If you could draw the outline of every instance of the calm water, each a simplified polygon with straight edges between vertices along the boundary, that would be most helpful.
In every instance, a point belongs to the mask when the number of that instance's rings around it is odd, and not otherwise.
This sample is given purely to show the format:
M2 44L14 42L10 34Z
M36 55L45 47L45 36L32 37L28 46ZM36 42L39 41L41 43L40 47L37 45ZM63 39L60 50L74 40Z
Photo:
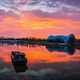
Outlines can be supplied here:
M59 46L61 47L45 46L31 45L25 46L17 45L19 46L15 45L0 44L0 80L65 80L63 79L68 80L78 80L78 79L80 80L79 78L80 72L80 50L72 47L68 48L67 46L63 47ZM26 65L26 67L29 69L25 69L25 68L20 66L16 66L17 67L15 70L15 66L12 63L11 58L11 52L13 51L17 51L24 52L26 56L26 58L28 61ZM18 70L20 72L17 72L17 68Z

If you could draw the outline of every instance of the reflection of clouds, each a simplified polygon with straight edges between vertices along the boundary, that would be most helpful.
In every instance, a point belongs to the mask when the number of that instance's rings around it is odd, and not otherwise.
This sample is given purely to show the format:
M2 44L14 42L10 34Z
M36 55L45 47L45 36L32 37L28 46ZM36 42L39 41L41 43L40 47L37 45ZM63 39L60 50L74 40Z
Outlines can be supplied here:
M27 71L26 74L27 74L29 79L30 76L33 76L37 78L39 80L47 80L52 78L55 79L58 75L59 77L59 73L55 70L53 69L43 69L39 71L34 71L30 70L32 71ZM21 75L21 74L20 73L20 75Z
M80 71L78 70L69 70L71 69L67 70L63 70L65 71L61 73L57 71L54 69L43 69L39 71L37 71L29 70L24 73L19 73L17 74L13 72L8 70L9 69L3 69L1 73L0 74L0 80L80 80L80 76L79 78L80 74Z
M3 58L0 57L0 62L3 62Z
M2 69L0 70L0 74L3 73L9 72L9 69L7 68Z
M2 80L6 80L4 79L8 80L12 79L10 80L24 80L22 79L27 80L50 80L54 79L55 80L57 76L58 78L59 74L56 70L52 69L48 69L37 71L29 70L24 73L18 73L20 74L13 73L10 71L9 73L8 69L1 70L4 72L0 73L1 75L2 73L2 77L0 74L0 79Z
M56 55L56 57L60 57L63 58L67 56L65 55Z
M80 61L80 56L74 56L76 57L72 57L72 59L79 59Z
M80 71L76 70L68 70L66 74L66 72L63 74L62 75L60 79L61 80L80 80L80 76L79 78L80 74ZM59 78L57 79L59 80Z

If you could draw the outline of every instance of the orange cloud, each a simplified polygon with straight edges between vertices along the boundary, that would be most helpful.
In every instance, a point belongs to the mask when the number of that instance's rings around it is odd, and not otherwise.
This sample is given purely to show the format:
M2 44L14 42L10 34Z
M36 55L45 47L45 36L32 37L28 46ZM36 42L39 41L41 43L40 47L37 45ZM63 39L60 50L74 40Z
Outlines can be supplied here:
M1 22L0 23L2 29L1 32L12 31L17 32L18 31L22 31L26 33L27 35L26 31L27 32L28 30L28 34L33 35L33 31L35 36L39 36L43 35L44 36L48 36L50 34L64 34L62 35L67 34L73 33L77 35L79 34L80 26L80 21L74 21L66 19L59 19L47 18L43 18L35 15L29 12L26 14L24 14L24 16L19 18L10 17L8 16L3 18L3 21ZM38 32L42 31L43 32L39 33L36 34L36 33L38 29ZM28 29L29 30L31 31L29 33ZM24 35L23 33L22 36ZM21 14L23 15L23 13Z

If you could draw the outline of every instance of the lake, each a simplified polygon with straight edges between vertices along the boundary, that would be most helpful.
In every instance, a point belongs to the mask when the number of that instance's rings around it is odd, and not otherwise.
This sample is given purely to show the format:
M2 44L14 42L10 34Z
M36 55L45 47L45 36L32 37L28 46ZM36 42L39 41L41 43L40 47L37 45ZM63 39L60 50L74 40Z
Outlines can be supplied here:
M68 80L80 80L80 76L79 78L80 72L80 49L78 49L74 47L70 46L72 47L62 46L49 46L33 45L26 45L28 46L19 45L13 44L15 45L1 44L0 45L0 80L65 80L63 79ZM19 66L15 66L18 68L14 68L16 67L12 64L11 56L11 52L13 51L17 51L24 52L25 54L26 60L27 58L27 63L26 65L27 69L23 67Z

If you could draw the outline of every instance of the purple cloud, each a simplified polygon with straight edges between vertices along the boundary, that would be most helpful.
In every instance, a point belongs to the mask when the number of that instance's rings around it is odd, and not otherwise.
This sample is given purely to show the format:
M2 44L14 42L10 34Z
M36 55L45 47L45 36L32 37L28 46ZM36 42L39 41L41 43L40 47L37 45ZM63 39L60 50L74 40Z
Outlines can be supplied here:
M9 14L11 17L11 15L15 17L16 15L16 17L19 16L23 16L19 13L22 13L27 12L25 13L30 12L31 12L35 14L36 15L41 16L47 18L45 17L56 18L62 18L67 19L80 20L79 18L80 14L79 16L80 12L80 0L2 0L4 1L0 0L0 15L4 15L4 16Z
M72 11L66 8L63 8L61 11L53 13L43 12L39 10L33 11L33 14L38 16L46 18L50 18L63 19L67 19L76 20L80 20L79 15L80 17L80 12L78 11L73 11L72 9Z
M3 17L9 16L17 18L20 16L11 11L7 11L9 12L2 10L4 9L0 9L0 16Z

